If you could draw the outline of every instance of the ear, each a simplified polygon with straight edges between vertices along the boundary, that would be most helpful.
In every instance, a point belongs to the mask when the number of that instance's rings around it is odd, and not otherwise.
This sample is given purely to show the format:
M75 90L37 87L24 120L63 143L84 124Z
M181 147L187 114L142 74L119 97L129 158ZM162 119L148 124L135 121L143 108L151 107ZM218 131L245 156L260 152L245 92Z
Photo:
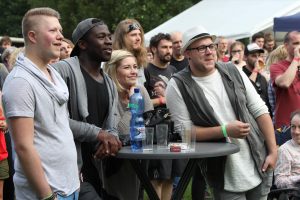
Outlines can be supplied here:
M185 58L190 59L190 51L185 51L183 54Z
M85 41L83 40L79 40L78 43L79 48L83 50L86 50L87 49L87 45Z
M154 55L157 51L157 48L155 47L151 47L151 51Z
M36 36L36 32L32 30L33 31L29 31L27 35L28 36L28 40L32 43L35 43L33 44L37 43Z

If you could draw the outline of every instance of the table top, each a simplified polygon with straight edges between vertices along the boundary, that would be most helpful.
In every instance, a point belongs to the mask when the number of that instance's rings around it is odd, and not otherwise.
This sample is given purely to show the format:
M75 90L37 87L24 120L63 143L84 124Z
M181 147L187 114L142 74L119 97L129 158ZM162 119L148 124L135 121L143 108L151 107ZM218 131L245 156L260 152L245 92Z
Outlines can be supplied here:
M235 153L239 151L239 147L236 145L232 143L224 143L204 142L197 142L196 144L195 151L170 152L169 149L157 149L156 145L154 145L154 147L153 151L142 151L134 152L132 151L130 146L123 147L118 153L116 156L117 158L132 159L175 159L198 158L202 158L215 157L227 155Z

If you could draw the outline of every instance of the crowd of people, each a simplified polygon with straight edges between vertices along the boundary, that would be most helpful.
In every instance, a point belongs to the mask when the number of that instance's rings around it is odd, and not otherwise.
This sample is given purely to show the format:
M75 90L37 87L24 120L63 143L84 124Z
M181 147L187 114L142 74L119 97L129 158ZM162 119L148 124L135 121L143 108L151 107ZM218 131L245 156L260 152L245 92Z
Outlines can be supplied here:
M123 145L128 145L131 114L128 108L129 98L134 92L134 88L139 88L144 99L144 112L164 108L169 109L175 128L179 125L187 126L192 125L197 141L230 142L239 146L240 152L228 156L209 159L199 164L194 172L191 191L193 200L204 200L209 186L215 200L245 199L250 200L266 200L273 182L280 188L295 187L300 181L300 109L300 32L295 30L286 34L282 45L277 46L273 34L260 32L253 35L251 42L247 44L222 36L211 35L203 26L193 27L184 32L158 33L151 38L149 47L145 47L144 32L141 24L136 19L127 19L120 21L112 35L105 21L94 18L88 18L78 23L72 34L72 41L63 37L59 13L51 8L42 7L28 10L22 20L22 32L25 43L23 48L13 47L9 37L2 37L0 43L1 47L0 84L2 103L0 107L0 199L17 200L35 199L48 200L124 200L143 199L143 188L129 161L118 159L115 156ZM163 200L170 200L188 160L174 160L150 160L143 163L144 167L159 198ZM290 138L281 146L276 145L275 132L280 132L290 129Z

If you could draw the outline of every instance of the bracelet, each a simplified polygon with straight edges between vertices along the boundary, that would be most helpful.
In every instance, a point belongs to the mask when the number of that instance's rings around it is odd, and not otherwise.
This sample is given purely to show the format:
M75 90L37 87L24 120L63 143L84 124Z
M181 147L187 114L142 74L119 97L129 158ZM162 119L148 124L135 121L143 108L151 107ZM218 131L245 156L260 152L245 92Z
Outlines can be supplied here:
M163 97L159 97L159 104L161 105L165 104L164 99Z
M54 194L56 193L51 193L50 195L41 199L42 200L55 200L56 195Z
M228 137L227 130L226 131L226 126L224 123L221 127L223 135L225 138Z
M296 56L295 58L294 56L293 61L299 62L300 60L299 56L298 59Z

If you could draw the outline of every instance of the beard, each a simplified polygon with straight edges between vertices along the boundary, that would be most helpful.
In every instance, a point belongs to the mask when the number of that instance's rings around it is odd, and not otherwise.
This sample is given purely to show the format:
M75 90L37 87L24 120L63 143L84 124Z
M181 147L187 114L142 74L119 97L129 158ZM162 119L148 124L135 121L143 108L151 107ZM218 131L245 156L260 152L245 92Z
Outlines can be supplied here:
M166 63L170 62L170 61L172 57L172 55L171 54L168 54L164 55L159 55L159 58L162 63Z

